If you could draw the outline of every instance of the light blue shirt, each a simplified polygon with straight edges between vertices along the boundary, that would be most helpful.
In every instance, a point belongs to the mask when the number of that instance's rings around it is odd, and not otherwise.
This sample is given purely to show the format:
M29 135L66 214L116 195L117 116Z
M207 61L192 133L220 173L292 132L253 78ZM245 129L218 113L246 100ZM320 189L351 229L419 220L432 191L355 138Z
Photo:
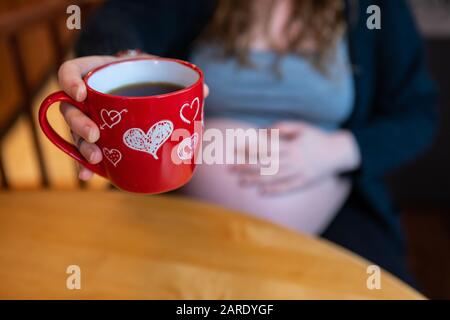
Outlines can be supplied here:
M219 58L217 47L204 45L196 47L190 60L204 71L206 81L211 91L205 105L205 117L226 117L250 122L256 126L266 127L277 121L284 120L302 120L327 129L335 129L341 126L348 118L352 112L354 101L354 86L347 45L346 41L341 41L336 48L334 57L330 58L326 67L327 73L321 72L306 59L294 54L288 54L282 57L278 66L281 76L275 72L273 67L276 54L270 51L264 52L250 52L251 67L241 66L235 58Z

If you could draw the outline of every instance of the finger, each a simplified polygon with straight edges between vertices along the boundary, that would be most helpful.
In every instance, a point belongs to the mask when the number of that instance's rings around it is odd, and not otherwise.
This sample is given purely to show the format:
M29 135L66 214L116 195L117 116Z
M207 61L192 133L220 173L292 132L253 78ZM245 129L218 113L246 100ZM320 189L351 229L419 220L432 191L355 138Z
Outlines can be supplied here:
M263 164L259 162L255 164L235 164L229 165L229 168L230 172L239 174L252 173L258 173L260 172L262 167L268 165L268 163ZM292 160L290 158L284 157L278 157L270 161L270 165L275 166L279 168L287 167L291 165Z
M265 185L261 187L260 192L264 195L272 196L277 195L290 193L296 191L305 187L305 182L300 175L295 176L290 179L286 179L276 183Z
M120 55L120 51L119 54L119 56L114 57L118 60L127 60L135 58L143 57L148 58L157 58L161 56L159 56L141 52L137 52L130 54L125 53L124 55Z
M60 87L70 96L77 101L83 101L86 97L86 88L82 78L88 71L96 67L115 60L118 59L112 56L90 56L88 57L84 57L78 58L64 62L60 67L58 73L58 79Z
M100 135L100 131L97 125L93 121L77 108L69 104L65 103L61 103L60 110L65 120L73 132L77 134L87 141L91 143L95 142L99 139Z
M278 141L277 144L273 145L272 143L265 148L264 149L260 147L259 146L258 155L258 159L264 156L272 155L272 157L276 155L281 158L290 154L293 148L291 143L288 143L291 141L286 141L282 140L284 141Z
M245 159L245 162L252 163L258 162L263 159L269 156L269 153L273 157L280 157L284 155L287 155L290 148L290 146L286 144L275 144L265 142L260 140L261 141L249 141L241 145L235 146L234 152L234 156L238 159Z
M99 163L102 159L102 154L100 149L97 145L90 143L89 143L83 139L82 138L79 147L80 152L86 160L90 163L95 164Z
M203 88L204 98L207 98L209 94L209 89L208 85L204 84Z
M102 159L102 154L100 148L95 144L89 143L77 134L73 132L72 131L72 135L74 140L75 145L76 145L80 152L87 161L93 164L95 164L99 163Z
M275 184L283 182L284 180L288 180L293 178L299 174L293 169L281 169L277 174L271 175L261 175L260 172L256 173L246 173L241 175L239 181L241 185L245 186L258 185L263 186Z
M76 162L76 163L78 174L79 179L85 181L89 180L93 175L93 172L88 169L82 165L78 162ZM71 132L72 138L74 142L78 149L79 148L83 140L81 137L72 131Z
M258 152L250 152L242 150L235 150L234 156L238 159L245 159L244 163L230 165L230 169L232 172L249 171L259 170L262 164L260 163L263 162L265 166L270 159L271 164L272 163L276 162L280 165L286 162L290 161L291 154L297 150L292 150L297 146L294 146L290 143L283 143L273 148L269 148L265 150L259 149Z
M234 164L229 166L230 170L230 171L236 173L240 174L245 173L254 173L259 172L260 168L260 165L258 164Z
M302 122L292 121L281 121L283 122L278 122L274 124L271 128L272 129L277 129L279 130L279 134L281 138L289 139L294 138L301 134L305 126Z
M93 175L93 172L88 169L84 166L77 162L76 163L78 175L78 178L81 180L86 181L90 179Z
M81 166L80 167L80 168L78 176L80 180L86 181L90 180L93 176L93 172L86 168L87 167Z

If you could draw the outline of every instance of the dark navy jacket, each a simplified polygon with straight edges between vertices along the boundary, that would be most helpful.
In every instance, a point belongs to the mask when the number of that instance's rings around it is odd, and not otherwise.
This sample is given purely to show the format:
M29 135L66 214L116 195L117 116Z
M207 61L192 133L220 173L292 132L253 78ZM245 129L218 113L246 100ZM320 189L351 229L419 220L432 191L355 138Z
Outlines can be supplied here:
M356 172L352 173L355 183L355 191L366 201L367 209L375 213L378 218L399 235L399 220L382 179L386 174L415 157L426 149L434 135L436 127L436 91L426 69L422 42L409 10L404 0L347 0L346 5L346 13L351 59L354 69L354 77L356 89L356 99L353 113L345 127L352 131L359 145L362 157L362 167ZM211 17L215 7L215 1L209 0L185 1L181 0L119 1L111 0L98 10L84 26L76 48L77 55L112 54L130 48L138 48L151 54L188 59L192 43L199 35ZM382 24L380 30L369 30L366 25L368 5L377 4L381 9Z

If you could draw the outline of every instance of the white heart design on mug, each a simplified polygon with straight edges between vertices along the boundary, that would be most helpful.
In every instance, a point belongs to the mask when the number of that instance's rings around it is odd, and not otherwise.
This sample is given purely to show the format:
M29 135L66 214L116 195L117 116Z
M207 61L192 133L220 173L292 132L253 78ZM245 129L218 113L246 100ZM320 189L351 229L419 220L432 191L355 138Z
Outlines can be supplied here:
M161 146L170 136L173 130L173 123L169 120L163 120L156 123L145 133L142 129L138 128L133 128L129 129L124 133L123 137L123 141L126 146L132 149L150 154L156 159L158 159L157 152Z
M114 110L110 110L102 109L100 113L101 118L103 122L103 123L100 127L100 129L104 129L105 125L106 126L110 129L121 121L123 112L128 112L127 108L120 111L121 112Z
M177 148L177 153L178 157L182 160L190 160L194 156L194 152L198 141L198 133L194 133L191 137L188 137L182 140L179 144Z
M109 149L105 147L103 149L103 153L108 160L116 167L122 158L122 155L120 151L116 149Z
M191 109L195 108L195 113L191 120L195 120L195 118L196 118L200 109L200 102L198 97L197 97L190 103L192 104L187 103L183 104L180 110L180 117L182 121L188 124L192 123L191 122L184 114L185 110L193 110Z

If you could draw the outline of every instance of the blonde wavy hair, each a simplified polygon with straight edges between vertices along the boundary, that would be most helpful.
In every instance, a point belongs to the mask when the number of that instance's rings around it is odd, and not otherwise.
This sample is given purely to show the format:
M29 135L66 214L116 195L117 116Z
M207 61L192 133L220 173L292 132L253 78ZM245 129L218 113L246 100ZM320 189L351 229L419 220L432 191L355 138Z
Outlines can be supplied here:
M323 69L326 60L334 50L337 42L342 36L345 30L344 7L344 0L291 0L291 9L287 21L284 25L284 34L286 34L285 44L281 48L274 45L272 49L281 55L288 53L293 53L308 58L319 68ZM211 22L205 31L203 39L214 40L221 44L224 56L236 56L240 62L245 64L249 62L248 55L250 48L252 27L255 20L255 1L260 5L264 3L260 0L219 0ZM265 11L267 16L261 19L267 29L270 19L270 15L275 4L279 0L267 0ZM314 43L314 50L308 49L307 43Z

